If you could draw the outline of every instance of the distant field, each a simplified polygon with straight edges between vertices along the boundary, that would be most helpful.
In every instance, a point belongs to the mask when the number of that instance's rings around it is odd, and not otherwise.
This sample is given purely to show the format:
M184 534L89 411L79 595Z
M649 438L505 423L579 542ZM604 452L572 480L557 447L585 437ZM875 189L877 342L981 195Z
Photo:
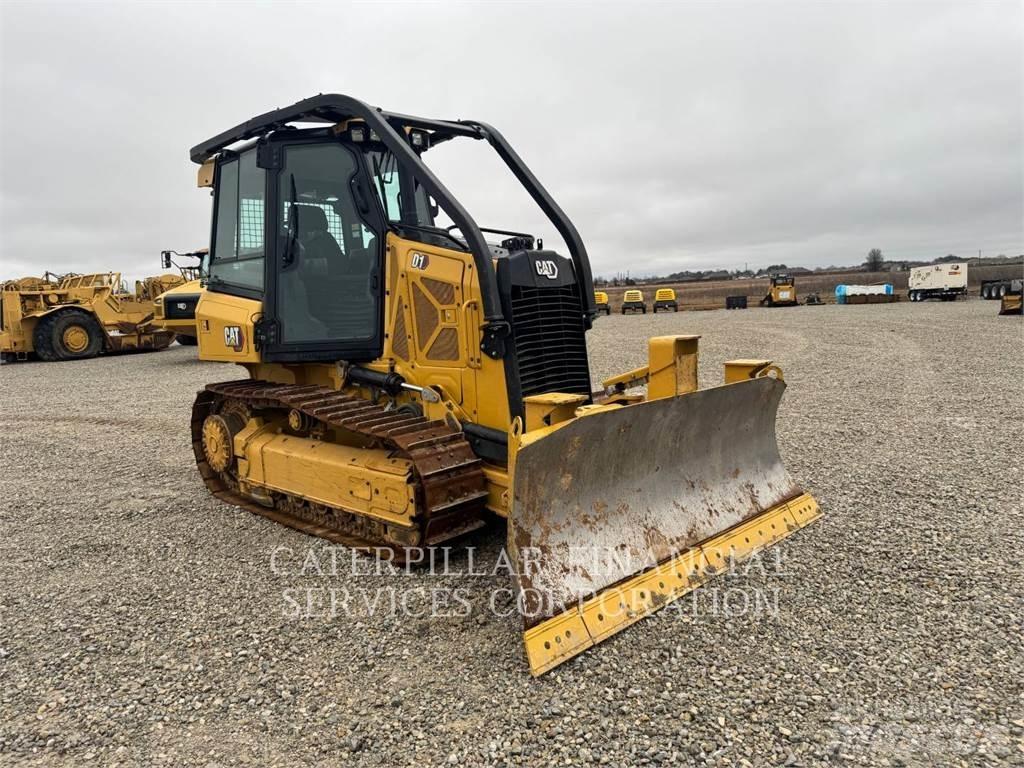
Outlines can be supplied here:
M733 295L746 295L750 306L755 306L767 291L768 278L720 280L679 283L672 282L634 286L643 291L647 303L652 305L655 289L662 287L670 287L676 290L680 309L693 310L722 308L725 304L725 297ZM873 272L852 271L839 273L819 273L796 276L796 289L801 302L808 293L818 293L824 302L835 303L834 288L840 284L893 284L895 292L905 297L909 276L909 272ZM978 294L981 281L1019 277L1021 273L1021 265L971 265L969 269L969 293ZM612 312L620 312L622 296L627 287L607 287L600 289L608 293Z

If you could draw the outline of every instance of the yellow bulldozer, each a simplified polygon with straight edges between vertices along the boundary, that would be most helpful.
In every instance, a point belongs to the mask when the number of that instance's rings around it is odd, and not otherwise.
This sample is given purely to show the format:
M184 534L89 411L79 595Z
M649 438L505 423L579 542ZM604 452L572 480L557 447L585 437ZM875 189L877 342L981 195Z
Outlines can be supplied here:
M775 307L788 306L797 306L798 302L794 279L790 274L770 274L770 282L768 291L760 301L761 306Z
M429 119L382 111L348 96L327 94L262 114L193 147L201 187L213 187L214 222L208 282L197 307L199 356L245 366L248 379L208 384L195 399L190 425L199 474L216 498L283 524L393 561L420 561L424 551L478 529L493 515L505 519L529 669L540 675L690 591L743 558L805 526L819 515L817 503L786 473L776 443L774 418L785 387L781 371L768 360L730 360L720 385L698 390L698 336L676 335L649 339L648 364L593 387L585 337L597 312L587 251L573 224L498 130L480 121ZM543 248L533 234L481 227L423 160L433 146L458 139L489 143L540 208L567 247L568 256Z
M177 267L181 273L183 282L158 296L154 303L154 325L173 334L178 343L184 346L193 346L197 344L197 334L195 313L202 289L202 283L206 276L208 265L208 249L200 249L193 252L180 253L171 250L163 251L161 255L163 268ZM196 264L177 265L174 257L196 259Z
M1000 306L999 315L1020 315L1024 314L1024 280L1017 278L1005 282L1009 283L1000 290Z
M0 291L0 354L5 363L34 357L44 361L55 361L92 358L102 353L165 348L171 343L172 335L152 326L154 298L183 281L178 275L167 274L136 281L134 293L126 289L118 272L57 275L46 272L42 278L31 277L4 282Z

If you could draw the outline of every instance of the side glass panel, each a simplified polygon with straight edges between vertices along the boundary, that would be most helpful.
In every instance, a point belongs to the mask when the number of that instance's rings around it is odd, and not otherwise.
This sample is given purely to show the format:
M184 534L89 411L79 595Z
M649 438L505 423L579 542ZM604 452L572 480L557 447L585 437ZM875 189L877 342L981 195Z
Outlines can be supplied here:
M235 257L235 240L237 228L238 190L238 160L221 164L218 173L216 221L216 233L212 256L218 261L232 261Z
M434 223L425 189L409 179L403 182L395 156L388 151L369 151L367 155L373 178L376 191L389 221L429 227ZM415 212L402 210L403 203L411 193L415 203ZM413 192L408 191L409 185L416 186Z
M277 298L277 318L280 324L281 342L285 344L335 342L340 346L375 340L379 333L379 237L359 216L353 198L350 181L357 171L359 161L349 150L337 143L286 146L279 182L281 240Z
M217 195L217 217L214 250L211 256L210 277L212 282L238 286L252 290L262 290L265 252L264 233L265 171L257 167L255 150L250 150L236 160L222 164L218 172Z

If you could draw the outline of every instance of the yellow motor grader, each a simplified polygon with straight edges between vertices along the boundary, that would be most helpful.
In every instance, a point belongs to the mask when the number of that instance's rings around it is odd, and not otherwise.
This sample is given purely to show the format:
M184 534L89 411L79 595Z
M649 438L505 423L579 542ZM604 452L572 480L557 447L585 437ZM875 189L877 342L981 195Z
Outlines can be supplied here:
M55 275L47 273L41 278L30 277L4 282L0 291L0 354L5 362L27 359L33 355L44 361L55 361L92 358L101 353L166 348L174 336L152 326L153 301L157 295L182 282L179 276L171 274L149 277L136 282L134 293L129 292L122 283L120 272Z
M294 528L398 561L479 528L491 514L507 519L507 553L515 571L530 670L539 675L685 594L741 558L794 532L819 516L818 505L786 472L774 437L776 411L785 386L780 370L766 359L727 362L721 386L697 389L698 336L684 335L650 338L648 364L593 387L585 338L596 314L590 264L577 229L499 132L483 122L426 119L381 111L349 96L320 95L255 117L192 148L191 159L199 165L199 185L215 190L209 281L196 309L200 358L241 364L250 378L208 385L193 403L192 440L200 475L217 498ZM535 201L567 246L568 256L548 250L532 234L481 227L423 160L442 141L487 141Z

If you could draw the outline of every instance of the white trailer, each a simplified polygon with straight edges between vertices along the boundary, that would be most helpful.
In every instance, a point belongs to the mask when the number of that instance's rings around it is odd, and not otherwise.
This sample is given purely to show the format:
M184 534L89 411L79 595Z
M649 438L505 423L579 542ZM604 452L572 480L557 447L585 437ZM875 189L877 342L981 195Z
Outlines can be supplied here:
M946 301L954 300L960 296L965 296L967 292L968 268L967 263L945 263L912 268L910 272L908 290L908 296L911 301L923 301L929 299L940 299Z

